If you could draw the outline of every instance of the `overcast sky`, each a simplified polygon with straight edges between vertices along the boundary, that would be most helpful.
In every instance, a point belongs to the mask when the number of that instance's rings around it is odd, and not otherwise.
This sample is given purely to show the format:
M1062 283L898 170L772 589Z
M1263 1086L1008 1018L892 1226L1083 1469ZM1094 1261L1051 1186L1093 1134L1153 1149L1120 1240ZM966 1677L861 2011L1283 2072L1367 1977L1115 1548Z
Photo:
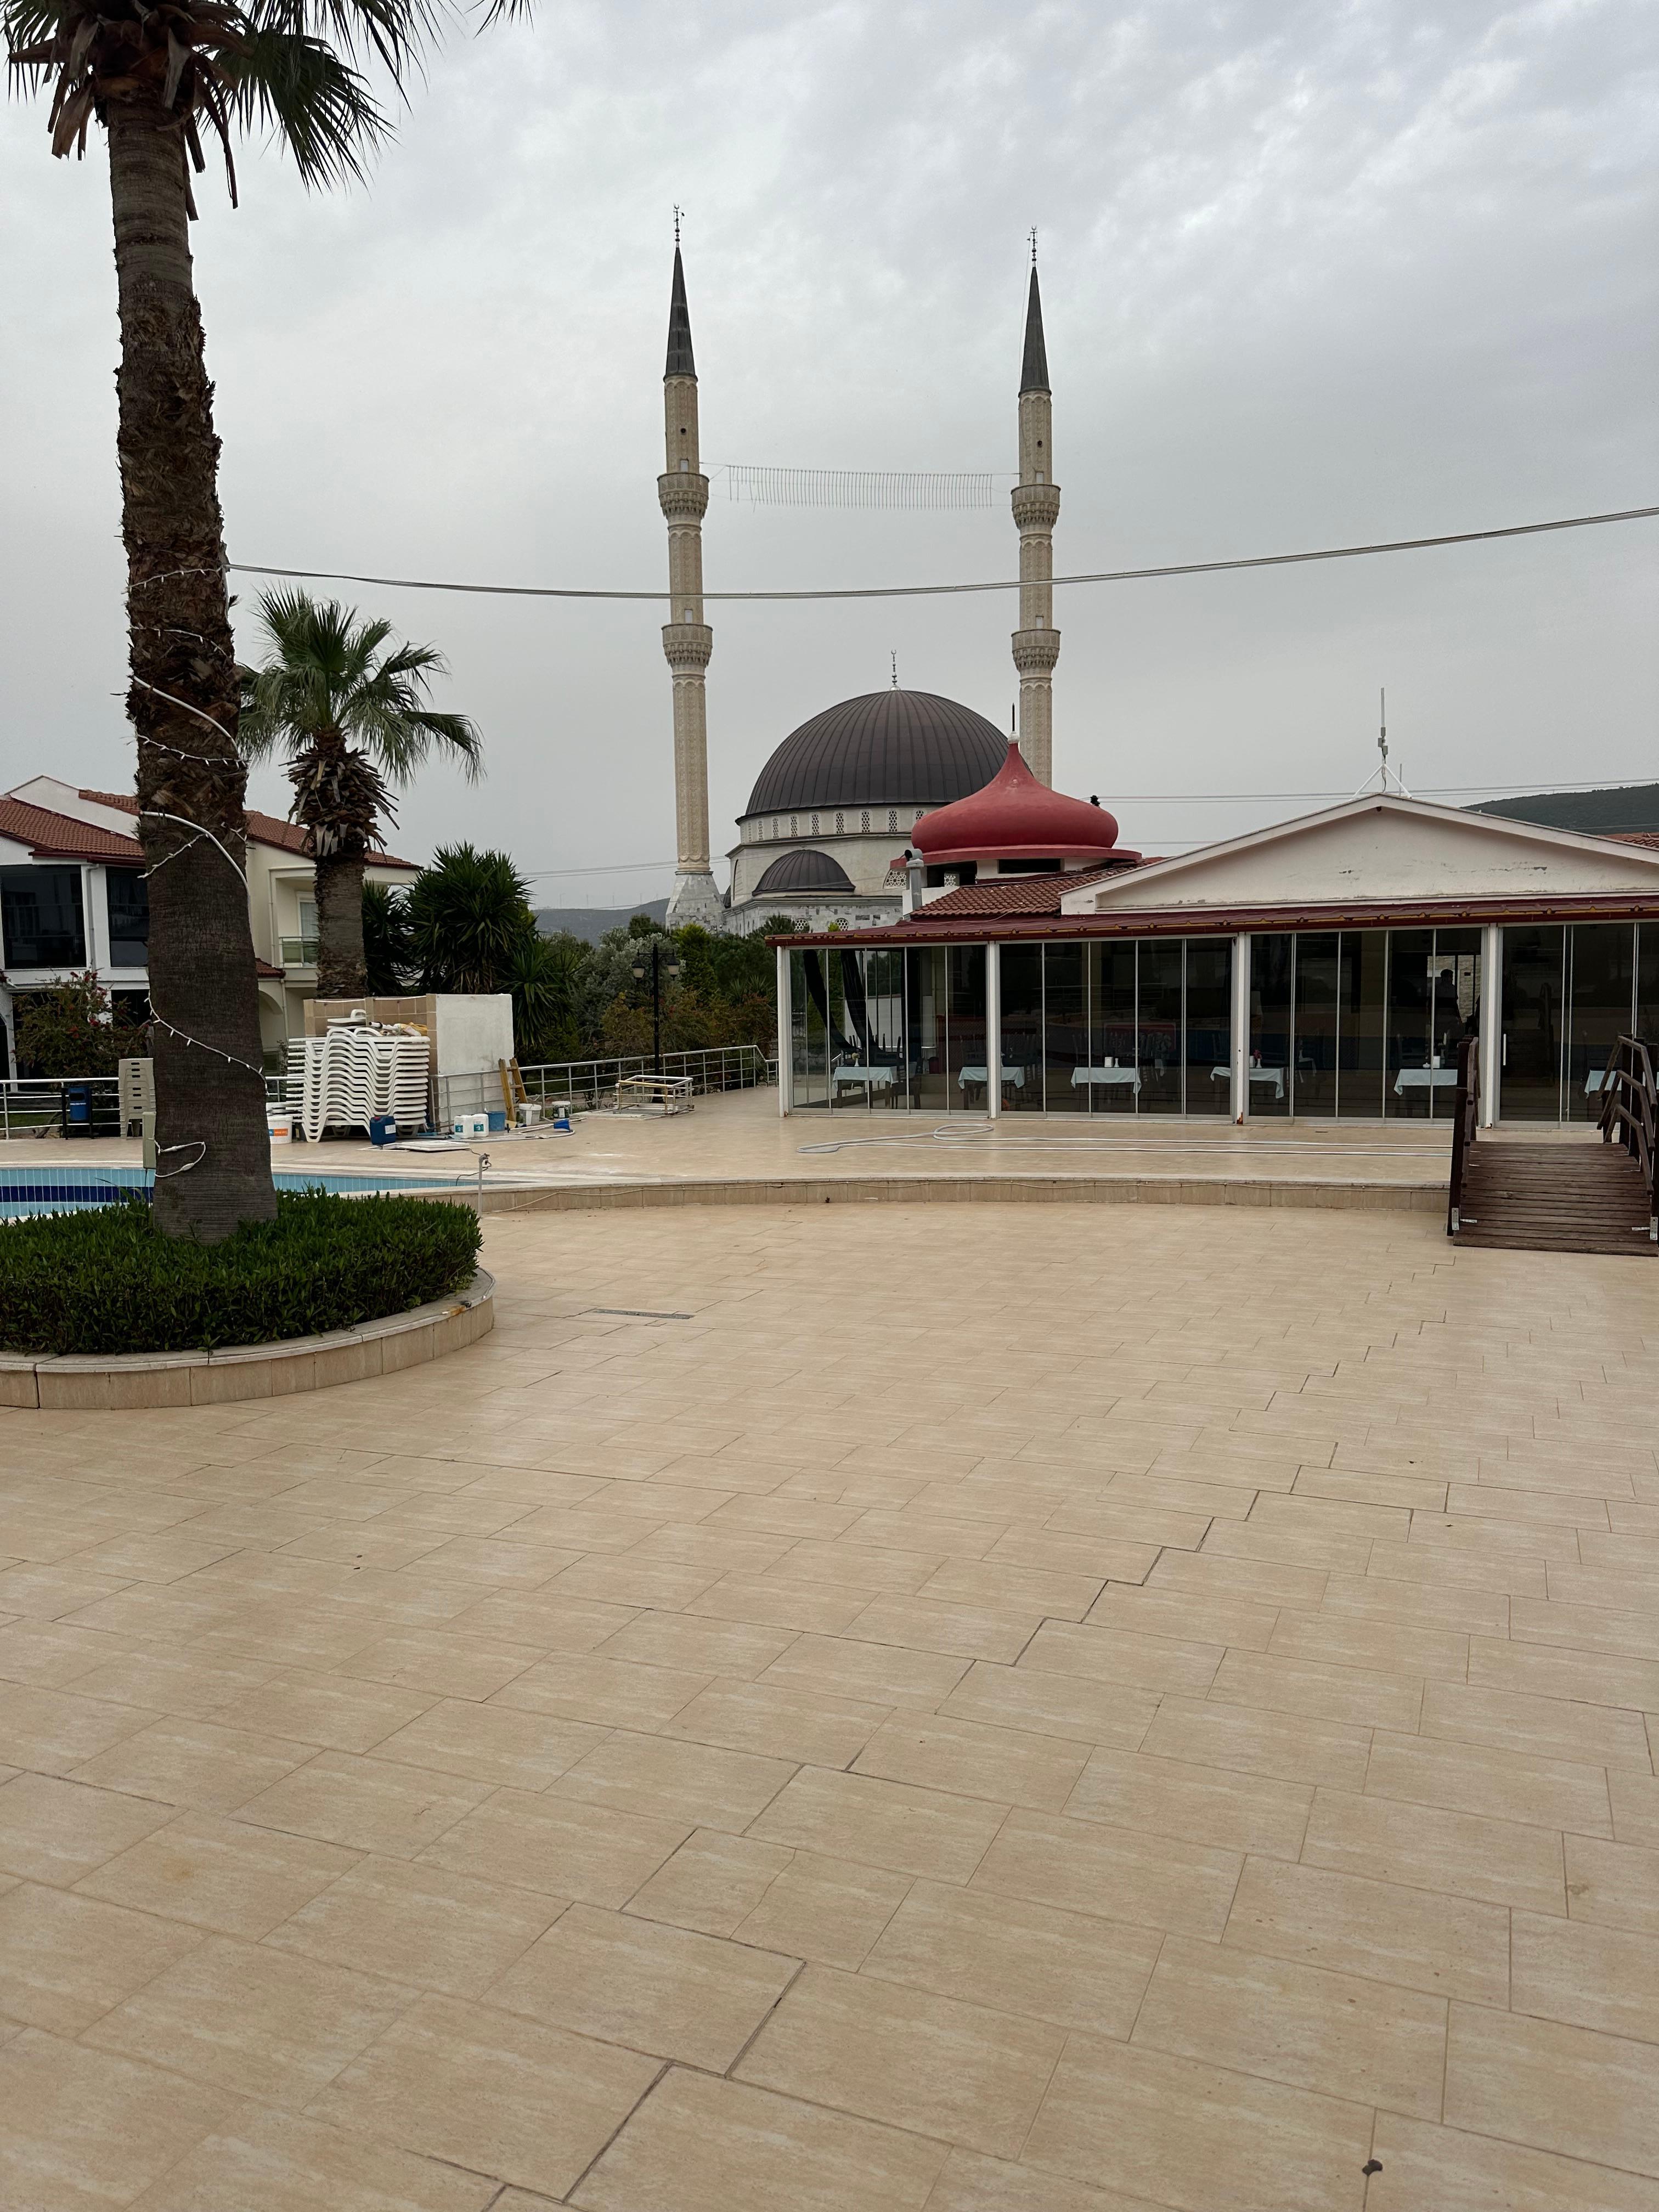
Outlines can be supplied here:
M472 580L659 588L666 564L656 495L672 202L681 201L711 504L704 542L710 589L1007 577L1027 229L1039 227L1061 509L1054 553L1060 573L1477 528L1659 501L1659 15L1648 0L1470 0L1042 4L544 0L534 24L449 44L366 189L308 196L275 154L245 149L240 212L209 178L195 234L232 560ZM1125 842L1156 851L1300 811L1294 799L1203 805L1133 794L1349 791L1374 767L1377 686L1387 684L1395 751L1414 787L1656 775L1657 521L1538 539L1276 572L1059 591L1054 764L1059 786L1117 805ZM114 294L102 144L81 165L49 159L43 104L11 100L0 118L3 642L0 783L44 770L86 784L131 785L113 431ZM434 770L404 798L393 846L416 859L457 836L511 849L544 903L610 903L665 891L673 859L670 690L653 605L578 606L353 586L347 595L450 656L444 700L479 721L489 772L477 792ZM711 809L718 851L769 750L809 714L889 680L953 696L1006 724L1012 596L716 609L708 691ZM928 515L733 505L714 465L1007 471L991 511ZM285 813L287 786L264 774L255 799Z

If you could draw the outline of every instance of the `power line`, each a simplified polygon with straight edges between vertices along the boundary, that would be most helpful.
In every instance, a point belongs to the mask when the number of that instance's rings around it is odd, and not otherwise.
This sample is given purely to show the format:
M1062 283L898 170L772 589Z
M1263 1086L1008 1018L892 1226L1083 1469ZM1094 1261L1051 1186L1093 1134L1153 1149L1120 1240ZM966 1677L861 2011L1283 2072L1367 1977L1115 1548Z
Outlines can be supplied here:
M1489 529L1277 554L1056 576L1054 586L1106 584L1295 565L1524 537L1659 516L1659 506L1646 507ZM302 580L345 581L387 588L450 592L467 594L584 600L635 601L661 604L672 599L669 592L506 586L276 568L264 564L228 562L230 572ZM1018 591L1018 579L977 582L789 590L704 592L703 599L716 602L781 602L846 600Z

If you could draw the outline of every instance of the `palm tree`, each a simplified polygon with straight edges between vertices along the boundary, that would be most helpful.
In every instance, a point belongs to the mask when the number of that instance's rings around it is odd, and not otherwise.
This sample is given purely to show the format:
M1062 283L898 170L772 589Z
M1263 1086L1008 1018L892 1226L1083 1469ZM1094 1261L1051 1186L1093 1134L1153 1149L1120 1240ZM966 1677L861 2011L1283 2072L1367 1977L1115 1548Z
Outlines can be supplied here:
M262 129L289 152L307 184L324 187L362 177L391 125L357 62L376 65L399 94L446 21L441 0L0 0L12 70L53 84L49 127L53 154L83 153L94 120L108 138L121 349L118 381L118 450L128 567L129 714L137 735L139 830L149 872L149 962L158 1143L155 1220L164 1231L214 1241L275 1212L264 1115L255 964L244 880L246 767L238 749L239 680L230 629L215 430L188 233L204 135L220 143L234 200L233 137ZM483 21L522 11L528 0L486 0Z
M273 653L260 669L242 671L241 743L250 763L285 750L295 795L291 814L304 829L306 849L314 858L319 936L317 995L325 1000L361 997L367 988L362 905L365 863L370 850L384 846L380 825L392 814L388 782L404 786L435 750L450 755L472 781L480 774L482 740L465 715L434 711L426 703L431 678L447 673L447 665L435 647L406 643L392 646L392 625L381 618L362 619L338 601L317 602L302 591L262 593L256 607Z

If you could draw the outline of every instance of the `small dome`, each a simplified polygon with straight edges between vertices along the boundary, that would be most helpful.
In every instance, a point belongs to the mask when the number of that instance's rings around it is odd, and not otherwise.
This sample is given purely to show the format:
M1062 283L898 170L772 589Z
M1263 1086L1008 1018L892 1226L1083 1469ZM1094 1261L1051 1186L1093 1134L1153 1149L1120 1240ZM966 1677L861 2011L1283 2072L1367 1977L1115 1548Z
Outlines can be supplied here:
M842 702L808 720L786 738L763 768L753 788L744 817L814 808L938 807L976 791L995 775L1003 757L1004 738L986 718L955 702L936 695L891 688Z
M759 879L751 896L787 894L852 894L855 886L835 860L823 852L809 848L792 850L773 861Z
M1008 741L1000 772L984 788L926 816L911 831L914 848L931 864L1052 857L1057 861L1111 858L1128 862L1140 856L1117 848L1118 825L1113 815L1095 805L1052 791L1037 780L1024 761L1016 741Z

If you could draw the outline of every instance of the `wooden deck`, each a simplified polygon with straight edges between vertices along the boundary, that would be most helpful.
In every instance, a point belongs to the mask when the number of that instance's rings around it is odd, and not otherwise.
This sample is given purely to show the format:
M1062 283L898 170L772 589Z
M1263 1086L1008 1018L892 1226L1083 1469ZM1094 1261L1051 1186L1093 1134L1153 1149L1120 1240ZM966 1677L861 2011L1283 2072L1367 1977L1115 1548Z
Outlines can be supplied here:
M1467 1246L1623 1255L1655 1258L1659 1249L1650 1239L1648 1191L1644 1177L1632 1156L1620 1145L1490 1142L1476 1143L1468 1156L1457 1243Z

